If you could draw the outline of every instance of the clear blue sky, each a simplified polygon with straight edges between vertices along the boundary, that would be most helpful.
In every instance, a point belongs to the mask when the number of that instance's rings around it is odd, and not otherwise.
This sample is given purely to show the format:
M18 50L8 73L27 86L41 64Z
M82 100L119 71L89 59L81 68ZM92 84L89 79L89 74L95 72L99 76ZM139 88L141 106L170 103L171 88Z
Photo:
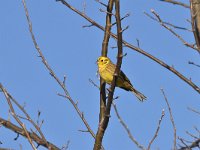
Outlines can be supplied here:
M56 94L57 92L62 93L62 90L44 67L34 47L29 33L24 11L23 6L21 1L2 1L0 8L0 16L1 20L0 29L0 81L15 98L22 104L26 103L26 109L33 119L37 120L37 110L42 111L41 118L45 120L41 129L48 140L61 148L70 139L69 150L92 150L94 141L88 133L84 133L77 131L86 129L79 117L70 103ZM52 0L37 0L31 1L27 0L27 5L33 26L33 31L40 47L48 61L59 78L62 79L64 74L67 76L66 85L73 99L78 102L79 108L83 111L85 116L95 133L98 127L99 105L99 91L88 81L90 77L97 84L100 82L96 76L97 67L95 63L96 59L100 56L103 36L103 32L95 27L87 28L82 28L83 25L89 25L88 22L61 4ZM162 122L160 132L155 142L152 146L152 149L156 149L169 150L173 144L173 131L168 112L167 106L161 93L160 88L164 88L173 112L174 119L177 129L177 135L186 139L191 139L184 131L189 131L196 134L192 126L196 126L200 129L200 121L199 116L187 110L187 106L199 109L199 94L176 76L148 58L138 53L125 47L123 52L128 54L123 60L122 68L136 88L148 97L147 101L140 103L132 93L116 88L115 95L121 96L116 102L120 114L128 126L134 136L142 145L147 146L155 131L163 108L166 114ZM136 45L136 39L140 39L140 47L151 54L173 66L188 78L190 78L198 85L200 85L199 79L200 69L187 63L189 61L193 61L200 65L199 56L194 50L187 48L176 38L164 28L144 15L144 11L150 13L150 9L155 9L164 20L183 27L191 28L186 19L190 19L190 14L189 10L181 7L172 5L158 1L140 0L132 1L126 0L121 2L121 17L129 12L132 15L121 23L123 27L130 26L128 30L124 32L124 40ZM110 150L119 150L124 149L128 150L137 149L135 145L130 140L118 120L113 110L110 121L103 142L105 149ZM102 25L105 26L105 13L100 12L99 8L106 9L94 0L69 1L69 3L80 10L83 10L83 3L86 2L86 14ZM30 145L22 136L17 141L13 141L16 135L7 129L0 127L0 141L3 143L0 147L20 149L19 143L24 149L31 149ZM7 119L9 118L8 107L2 93L0 95L0 117ZM177 30L187 41L193 43L194 39L192 33L184 31ZM115 57L117 50L109 48L109 57L116 63ZM116 46L116 42L112 39L108 47ZM40 150L45 148L39 147ZM15 121L11 117L11 121ZM186 4L188 1L184 0Z

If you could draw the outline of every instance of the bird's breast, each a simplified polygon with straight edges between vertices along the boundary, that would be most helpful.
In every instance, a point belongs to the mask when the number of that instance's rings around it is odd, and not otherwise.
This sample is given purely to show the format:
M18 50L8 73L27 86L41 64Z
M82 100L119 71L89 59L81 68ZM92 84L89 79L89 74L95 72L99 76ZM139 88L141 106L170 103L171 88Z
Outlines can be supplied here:
M110 84L111 83L113 79L113 75L105 68L99 68L99 72L100 76L104 79L102 80L105 80L106 83Z

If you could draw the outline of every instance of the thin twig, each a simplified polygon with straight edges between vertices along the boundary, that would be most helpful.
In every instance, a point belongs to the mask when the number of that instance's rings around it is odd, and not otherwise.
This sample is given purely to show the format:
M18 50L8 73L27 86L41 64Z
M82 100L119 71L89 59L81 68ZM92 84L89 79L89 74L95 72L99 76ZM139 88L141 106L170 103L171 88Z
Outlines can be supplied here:
M171 4L182 6L186 8L190 8L190 6L184 3L173 0L159 0L163 2L173 3Z
M116 104L114 103L114 99L118 99L119 97L120 96L115 96L117 97L113 99L112 105L114 109L116 115L119 120L119 121L123 127L126 131L128 135L132 142L133 141L137 146L137 147L143 150L145 150L144 146L141 145L133 136L131 132L126 124L123 120L118 111L117 108ZM100 89L98 85L91 79L89 79L89 82L95 87L99 89ZM107 91L109 92L108 89Z
M198 133L200 136L200 131L195 125L194 128Z
M99 3L103 6L107 8L107 7L108 6L99 0L94 0Z
M40 131L40 127L33 121L29 115L25 110L24 107L23 107L12 97L10 93L7 93L12 101L16 104L19 109L24 113L27 119L35 128L39 133L41 136L44 142L47 142L41 130Z
M127 13L125 16L120 19L121 21L130 16L130 13ZM115 21L112 25L112 26L116 25L116 23Z
M181 139L182 143L184 143L186 144L184 144L185 146L180 148L179 150L192 150L192 148L199 148L200 140L200 138L196 140L189 145L185 143L186 142L182 142L184 141Z
M199 87L189 79L187 78L179 72L174 68L167 64L163 61L148 53L142 49L135 46L129 43L124 40L122 41L124 45L132 50L136 51L145 56L149 58L159 64L163 67L167 69L171 72L173 73L178 77L185 82L197 92L200 93L200 87ZM104 27L100 25L92 19L90 18L86 15L82 13L78 10L70 5L69 3L64 0L56 0L59 1L64 5L82 17L92 24L98 28L103 31L105 31L105 29ZM108 33L114 38L117 39L117 35L111 32Z
M116 104L113 102L112 105L116 114L117 117L119 121L123 127L126 131L128 135L132 142L134 142L139 149L145 150L144 146L141 145L133 136L131 132L128 127L119 114L117 108Z
M164 108L162 111L161 117L160 117L156 131L152 139L151 139L147 148L147 150L150 150L152 144L158 135L160 128L161 123L163 118L165 114Z
M115 16L112 12L104 10L100 8L99 11L107 14L113 16Z
M177 26L171 23L163 21L163 23L172 27L176 29L185 30L191 32L193 31L190 29L188 29L184 27ZM159 22L156 18L146 12L144 12L145 15L151 19L157 22Z
M176 146L176 139L177 137L176 132L176 128L172 113L172 111L169 103L164 91L164 89L161 89L161 91L163 95L168 108L170 114L170 118L173 128L174 135L174 139L173 142L174 140L173 145L173 149L176 150L177 149Z
M29 31L31 35L32 40L36 49L39 54L40 58L41 58L43 63L46 68L50 73L50 74L56 81L63 90L66 96L65 98L67 98L73 106L81 119L85 125L89 132L92 136L94 139L95 137L95 135L88 123L84 117L82 117L82 114L80 110L74 101L71 97L69 93L66 88L66 87L63 83L57 76L52 69L48 63L41 50L38 45L33 32L32 29L32 25L29 15L28 10L26 6L25 0L22 0L23 3L26 16L29 28Z
M195 139L199 139L200 138L194 135L188 131L186 131L186 135L187 134Z
M189 107L187 107L188 109L189 110L196 113L196 114L200 115L200 111L197 110L193 108Z
M61 150L67 150L69 148L70 140L68 140L66 144L63 146L62 146Z
M18 134L23 135L21 136L27 137L26 132L25 134L24 129L17 126L9 121L6 120L0 117L0 121L2 125L6 128L15 132ZM50 148L52 150L61 150L53 144L47 141L48 144L44 143L43 139L41 138L35 133L28 132L28 135L29 133L31 139L32 139L39 145L43 146L47 148Z
M159 15L155 10L151 9L152 14L154 14L157 19L157 20L160 24L162 26L168 30L169 31L181 41L184 45L193 49L194 50L195 50L200 53L200 49L196 47L192 44L187 43L182 37L169 27L163 22Z
M182 147L178 150L190 150L189 146L185 143L187 142L188 144L188 141L187 141L182 138L178 137L178 138L184 146L179 146Z
M30 137L30 136L26 128L24 122L23 124L17 116L14 109L9 96L7 91L0 82L0 88L3 92L8 104L11 111L11 114L22 128L23 128L23 132L25 132L25 134L29 142L34 150L37 150L31 138Z
M200 65L197 64L193 62L190 61L187 63L195 66L200 67Z

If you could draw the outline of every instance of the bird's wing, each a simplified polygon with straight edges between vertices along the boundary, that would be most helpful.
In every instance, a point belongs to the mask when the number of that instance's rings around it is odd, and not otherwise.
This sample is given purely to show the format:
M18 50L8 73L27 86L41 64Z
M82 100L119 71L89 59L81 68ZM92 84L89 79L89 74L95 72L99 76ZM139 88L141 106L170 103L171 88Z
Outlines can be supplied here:
M120 73L119 77L123 82L127 82L132 86L131 82L130 81L127 77L123 72L124 71L120 71Z

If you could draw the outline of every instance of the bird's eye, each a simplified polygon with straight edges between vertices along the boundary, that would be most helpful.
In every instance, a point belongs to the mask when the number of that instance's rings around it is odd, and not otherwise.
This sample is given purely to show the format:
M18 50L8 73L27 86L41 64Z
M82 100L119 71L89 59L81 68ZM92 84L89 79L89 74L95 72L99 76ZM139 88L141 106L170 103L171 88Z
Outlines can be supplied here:
M103 60L100 61L103 62Z

